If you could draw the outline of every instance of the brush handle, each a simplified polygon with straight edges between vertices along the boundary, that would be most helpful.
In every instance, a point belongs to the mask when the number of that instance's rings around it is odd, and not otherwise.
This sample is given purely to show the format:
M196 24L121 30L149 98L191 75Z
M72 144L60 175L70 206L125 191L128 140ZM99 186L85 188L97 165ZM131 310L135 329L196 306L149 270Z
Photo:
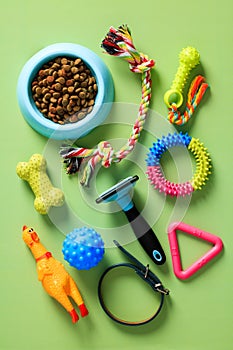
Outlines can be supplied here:
M156 265L161 265L165 263L166 257L162 247L158 239L152 229L142 216L138 211L134 204L132 208L124 212L129 221L137 239L145 251L150 257Z

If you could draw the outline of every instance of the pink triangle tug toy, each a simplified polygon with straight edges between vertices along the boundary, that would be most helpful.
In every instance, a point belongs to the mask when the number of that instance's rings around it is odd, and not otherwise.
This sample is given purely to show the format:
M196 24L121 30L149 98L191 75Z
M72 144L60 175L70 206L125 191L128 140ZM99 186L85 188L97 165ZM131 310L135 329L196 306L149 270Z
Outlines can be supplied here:
M178 278L182 279L186 279L190 277L194 274L199 270L211 260L222 251L223 247L222 240L217 236L181 222L179 223L175 222L169 225L168 232L168 237L169 241L174 273ZM176 232L178 230L179 230L211 243L214 245L209 251L185 270L182 270L182 266L181 262L178 242Z
M23 225L23 239L26 244L30 249L35 259L37 264L37 268L38 278L42 283L45 290L48 294L59 302L69 313L71 316L73 324L78 321L79 317L69 299L68 296L74 300L78 306L82 317L88 315L88 311L86 307L79 291L74 281L65 269L61 262L57 261L47 249L41 244L38 236L34 229Z

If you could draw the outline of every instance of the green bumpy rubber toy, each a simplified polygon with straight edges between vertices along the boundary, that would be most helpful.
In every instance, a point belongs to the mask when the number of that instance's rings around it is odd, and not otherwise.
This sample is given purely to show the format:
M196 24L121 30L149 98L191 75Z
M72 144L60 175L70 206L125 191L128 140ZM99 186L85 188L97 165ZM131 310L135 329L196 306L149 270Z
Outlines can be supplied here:
M32 190L35 195L34 206L37 211L41 214L47 214L51 206L59 206L63 205L64 201L64 196L63 192L59 189L54 187L53 186L46 172L46 160L42 155L38 154L33 154L28 162L18 162L16 169L17 175L22 179L28 182Z

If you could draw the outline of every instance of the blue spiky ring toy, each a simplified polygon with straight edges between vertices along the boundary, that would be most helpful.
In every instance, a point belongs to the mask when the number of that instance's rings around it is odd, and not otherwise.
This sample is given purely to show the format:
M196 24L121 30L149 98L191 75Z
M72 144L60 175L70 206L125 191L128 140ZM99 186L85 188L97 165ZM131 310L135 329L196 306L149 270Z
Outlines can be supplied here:
M150 152L146 161L147 163L147 171L146 171L148 178L155 189L158 189L159 191L172 196L181 196L190 195L194 191L202 188L208 178L208 176L210 173L211 164L211 160L207 151L207 150L199 140L189 136L188 134L178 133L175 132L174 134L169 134L156 141L150 149ZM171 148L176 146L180 146L185 147L194 155L196 162L196 170L191 180L181 183L174 183L169 181L164 177L160 163L161 158L164 152Z
M99 233L97 233L94 229L85 227L75 229L67 235L63 243L62 252L66 261L72 266L80 270L88 270L93 267L94 267L102 260L104 253L104 243Z

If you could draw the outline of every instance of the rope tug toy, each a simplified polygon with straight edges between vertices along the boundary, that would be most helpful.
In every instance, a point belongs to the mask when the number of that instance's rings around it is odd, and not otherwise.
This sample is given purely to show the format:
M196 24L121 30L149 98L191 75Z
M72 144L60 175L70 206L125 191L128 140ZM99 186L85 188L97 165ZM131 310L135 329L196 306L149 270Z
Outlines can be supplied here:
M123 159L134 149L144 125L149 107L151 96L151 69L155 64L154 60L149 59L146 55L138 52L134 46L130 30L126 25L118 26L118 29L111 28L102 42L101 47L109 54L114 56L121 57L129 63L129 67L132 72L141 74L142 86L142 92L140 105L137 118L133 127L129 138L126 144L119 150L116 152L108 141L101 141L97 146L97 148L91 149L86 148L65 146L61 147L60 154L63 159L68 174L74 174L79 171L81 165L83 165L83 172L81 182L82 186L88 186L96 165L100 163L103 166L107 168L113 163L119 162Z
M147 159L147 175L152 185L161 192L174 196L182 196L189 195L194 191L202 188L208 178L211 166L211 160L204 145L199 140L181 132L164 136L155 143L154 142ZM172 123L181 126L188 122L202 98L209 85L205 81L203 77L199 75L192 81L187 98L186 108L183 115L178 109L183 104L183 89L192 69L200 63L200 56L197 50L191 47L187 47L180 52L180 64L171 87L164 95L164 100L169 109L168 120ZM182 146L187 148L194 155L196 162L196 170L191 180L183 183L173 183L169 181L164 177L160 164L162 154L170 148L176 146Z

